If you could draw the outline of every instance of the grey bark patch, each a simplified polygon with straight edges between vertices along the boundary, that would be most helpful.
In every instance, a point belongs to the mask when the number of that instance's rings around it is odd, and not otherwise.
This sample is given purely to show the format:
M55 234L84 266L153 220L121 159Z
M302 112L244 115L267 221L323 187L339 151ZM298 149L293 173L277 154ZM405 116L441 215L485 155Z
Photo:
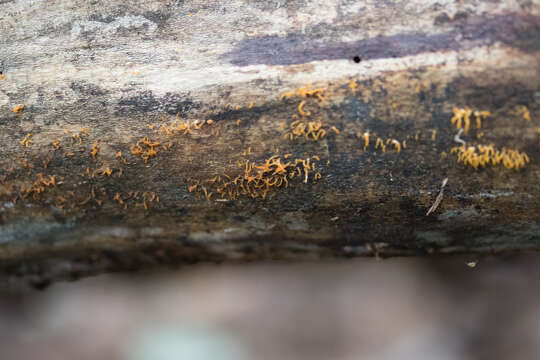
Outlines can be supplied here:
M334 42L322 41L319 36L304 35L299 33L291 34L285 37L269 36L247 39L240 42L233 51L224 54L223 58L229 60L233 65L244 66L257 64L276 65L289 65L306 63L314 61L346 59L351 59L355 56L359 56L364 60L403 57L423 53L452 50L467 49L480 45L487 45L499 42L516 47L524 51L536 51L540 49L540 44L534 42L540 35L540 18L530 15L521 15L513 13L509 13L488 17L463 18L448 25L452 27L449 31L437 34L428 34L420 32L414 32L385 36L379 36L353 42Z
M72 24L71 31L71 38L76 39L82 37L88 40L98 37L105 37L103 38L113 37L119 34L126 34L133 31L138 32L143 31L149 33L153 33L156 29L158 25L142 16L125 15L127 16L119 17L109 22L93 21L76 21Z
M77 81L79 82L72 82L70 86L71 89L76 92L80 93L81 95L88 96L102 96L106 95L110 92L106 90L90 83L82 81Z
M121 99L118 103L119 106L117 112L123 112L127 111L132 112L146 112L163 111L171 115L184 115L189 112L201 108L201 104L193 101L191 98L183 97L178 94L167 93L163 98L156 98L151 91L144 91L146 92L141 92L137 95Z
M172 14L171 12L153 11L148 11L143 14L143 16L151 21L160 25L161 26L165 25L170 18L171 18Z
M119 107L118 111L121 112L128 110L128 111L141 112L149 112L156 111L160 109L160 102L156 99L151 91L146 91L138 94L138 95L122 99L118 103Z
M449 16L445 13L443 13L439 15L434 19L434 25L439 25L450 22L451 20Z
M130 228L121 226L102 226L104 227L99 227L86 235L83 240L92 241L99 241L105 238L131 238L136 235L136 231Z
M70 223L64 224L55 221L33 220L28 219L15 223L13 223L0 227L0 243L5 243L19 241L30 242L43 241L48 242L54 239L54 234L62 230L71 229L74 225Z
M430 246L444 247L449 246L453 242L452 238L448 235L442 232L438 231L420 231L416 233L417 239L419 243Z
M282 218L286 226L289 230L296 231L304 231L309 229L309 225L304 216L302 212L287 212Z

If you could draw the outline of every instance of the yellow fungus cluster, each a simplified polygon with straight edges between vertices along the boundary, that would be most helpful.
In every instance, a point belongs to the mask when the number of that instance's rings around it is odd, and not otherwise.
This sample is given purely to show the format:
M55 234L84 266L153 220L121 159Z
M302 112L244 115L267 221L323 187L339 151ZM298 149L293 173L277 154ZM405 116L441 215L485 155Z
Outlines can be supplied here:
M160 147L160 142L154 142L150 140L146 136L139 140L138 140L136 144L130 147L131 153L136 156L140 156L146 164L149 158L157 156L158 151L156 148Z
M24 199L25 198L31 195L35 199L37 199L39 195L45 191L47 187L56 187L56 180L54 175L48 177L48 178L43 175L43 173L39 173L37 178L33 183L29 184L23 184L20 189Z
M83 138L88 137L88 134L90 130L90 128L81 128L79 132L80 133L73 134L71 135L73 142L78 142L79 145L83 144L82 143ZM70 132L67 130L64 131L66 134Z
M281 130L286 132L283 137L292 141L293 140L298 138L303 137L307 140L313 140L318 141L326 136L327 130L325 126L319 121L307 121L304 119L300 120L296 120L292 122L288 125L288 130L286 122L281 124Z
M167 125L163 122L160 129L161 134L169 136L177 134L186 135L190 134L191 135L195 134L195 132L200 131L203 127L205 125L209 126L215 123L213 120L196 120L191 122L182 120L177 117L173 124ZM148 125L149 129L153 129L153 125ZM216 136L219 135L219 128L216 132Z
M463 129L465 133L468 133L471 125L471 117L474 116L476 123L476 128L479 129L482 127L482 121L492 114L488 111L474 111L467 107L463 108L459 108L453 107L453 111L454 115L451 119L451 124L453 125L455 124L457 129Z
M296 96L299 96L306 99L301 101L297 107L298 114L294 113L291 117L295 120L288 124L285 122L281 123L281 130L285 132L283 137L290 140L303 137L307 140L311 139L316 141L325 137L328 130L333 130L336 134L340 132L335 126L328 128L324 126L320 120L310 121L306 118L312 115L311 111L305 109L308 98L314 98L321 101L325 101L323 94L323 88L312 89L310 85L305 86L307 87L301 87L294 91L286 92L280 95L280 99Z
M133 199L138 201L140 196L142 203L136 203L135 206L140 205L146 210L148 210L151 203L155 202L159 203L160 201L159 195L154 192L142 192L137 191L133 192L129 192L127 198L123 199L126 200ZM112 199L118 201L121 205L123 202L119 193ZM127 208L127 204L124 203L124 208Z
M325 101L325 99L323 95L324 90L323 88L311 89L311 85L307 84L306 87L301 87L294 91L285 92L280 95L280 100L283 100L284 98L288 98L292 97L296 95L303 97L301 98L314 97L321 101Z
M385 153L388 145L392 146L398 153L402 151L401 150L406 148L406 142L401 143L400 141L392 138L388 138L385 140L379 137L377 137L375 141L375 150L380 148L383 153ZM367 131L363 133L357 132L356 136L361 139L363 139L364 143L363 150L366 151L370 144L370 140L374 138L370 132Z
M239 162L238 166L242 168L243 172L235 176L224 175L220 175L202 181L198 181L192 185L188 186L188 191L203 195L209 201L215 193L222 199L234 200L242 196L265 199L272 188L289 187L289 181L295 178L303 179L304 184L308 182L310 172L314 172L314 179L317 180L323 176L316 170L316 166L313 160L319 158L315 157L304 159L295 158L294 162L285 162L281 157L274 155L261 164L257 164L248 160Z
M518 170L526 166L526 164L530 162L530 160L526 153L504 147L500 150L496 149L493 145L478 145L474 146L457 146L451 149L450 154L457 154L457 160L465 165L471 166L475 169L482 167L495 166L500 164L509 169Z

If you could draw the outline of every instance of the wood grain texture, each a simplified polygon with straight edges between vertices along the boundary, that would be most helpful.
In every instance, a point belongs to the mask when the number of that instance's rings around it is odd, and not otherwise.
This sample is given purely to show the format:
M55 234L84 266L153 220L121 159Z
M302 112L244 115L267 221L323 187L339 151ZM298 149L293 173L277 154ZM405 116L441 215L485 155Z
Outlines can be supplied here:
M293 260L377 254L381 256L538 249L540 244L539 178L540 96L540 7L533 2L375 1L216 1L109 2L63 1L0 1L0 70L5 78L0 81L0 270L4 275L28 278L38 286L51 280L115 270L138 269L159 264L183 264L201 261ZM470 146L487 145L526 153L531 161L518 170L499 165L474 168L456 160L456 124L450 124L456 108L490 112L478 125L473 114L469 130L460 137ZM278 158L286 167L287 185L255 188L264 181L278 181L279 172L274 164L259 179L249 180L244 163L261 166ZM326 133L316 140L297 129L298 124L318 124ZM425 215L438 195L443 178L449 178L441 202L433 214ZM222 185L240 179L225 188L236 192L232 199ZM316 165L305 171L306 158ZM23 111L13 112L15 106L25 104Z

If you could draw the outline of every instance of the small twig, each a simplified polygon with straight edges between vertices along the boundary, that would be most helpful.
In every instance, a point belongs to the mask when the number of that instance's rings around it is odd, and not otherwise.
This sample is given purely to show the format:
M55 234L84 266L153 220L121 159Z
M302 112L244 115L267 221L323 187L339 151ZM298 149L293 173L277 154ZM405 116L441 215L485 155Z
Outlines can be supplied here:
M460 137L463 132L463 130L462 127L454 137L454 141L463 145L464 147L466 144L466 142L460 138Z
M437 196L435 201L426 214L426 216L428 216L437 209L443 198L444 188L446 186L448 179L449 178L444 178L446 179L443 179L440 191L438 195Z

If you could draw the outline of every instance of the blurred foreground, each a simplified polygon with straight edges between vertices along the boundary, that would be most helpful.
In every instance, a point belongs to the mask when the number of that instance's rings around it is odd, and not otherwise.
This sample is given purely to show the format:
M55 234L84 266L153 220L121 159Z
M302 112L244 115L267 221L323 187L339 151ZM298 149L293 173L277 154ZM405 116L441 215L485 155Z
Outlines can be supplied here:
M227 359L352 359L534 359L540 352L540 258L537 253L517 256L477 258L471 257L376 259L361 259L335 263L276 264L224 266L196 266L179 271L129 275L109 275L53 285L43 292L4 286L0 293L0 337L1 359L115 359L140 360L185 359L194 360Z

